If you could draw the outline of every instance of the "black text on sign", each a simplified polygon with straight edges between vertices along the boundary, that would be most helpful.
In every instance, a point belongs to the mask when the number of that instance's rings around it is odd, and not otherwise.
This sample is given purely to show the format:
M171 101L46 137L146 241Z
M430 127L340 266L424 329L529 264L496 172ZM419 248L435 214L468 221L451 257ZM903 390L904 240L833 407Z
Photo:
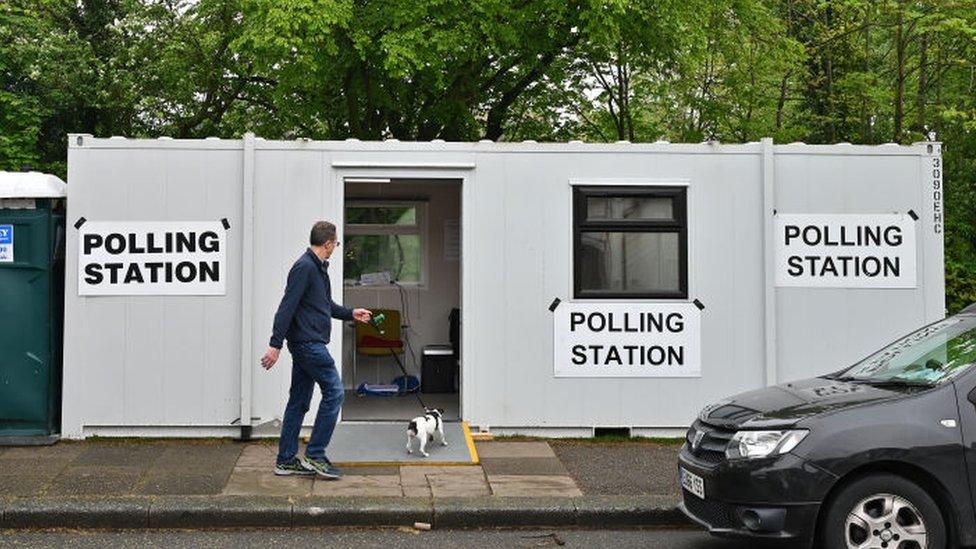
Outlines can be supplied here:
M700 309L691 303L565 303L554 311L554 376L559 377L696 377L700 375Z
M915 221L907 214L779 214L776 218L776 286L858 288L914 288L916 284L916 254Z
M79 228L79 258L78 277L79 295L224 295L226 291L226 232L220 222L105 222L89 221Z

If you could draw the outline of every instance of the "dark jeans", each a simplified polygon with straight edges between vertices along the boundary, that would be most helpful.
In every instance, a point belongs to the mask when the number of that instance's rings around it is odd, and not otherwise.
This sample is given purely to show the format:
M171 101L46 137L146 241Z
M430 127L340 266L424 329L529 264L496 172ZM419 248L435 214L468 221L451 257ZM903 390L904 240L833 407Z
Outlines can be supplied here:
M325 344L316 342L289 342L288 347L292 357L292 372L290 392L283 420L277 462L284 463L293 459L298 451L298 439L305 414L309 409L314 385L319 384L322 397L313 428L310 440L305 452L307 457L320 460L325 458L325 449L330 442L344 397L343 386L334 361Z

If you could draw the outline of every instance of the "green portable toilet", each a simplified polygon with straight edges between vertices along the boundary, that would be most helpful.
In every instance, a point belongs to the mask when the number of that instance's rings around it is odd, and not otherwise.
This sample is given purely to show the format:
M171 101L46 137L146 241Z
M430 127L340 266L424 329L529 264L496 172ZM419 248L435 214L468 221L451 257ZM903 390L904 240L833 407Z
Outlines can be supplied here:
M65 227L64 218L65 183L55 176L34 172L20 173L0 172L0 445L46 444L56 442L60 428Z

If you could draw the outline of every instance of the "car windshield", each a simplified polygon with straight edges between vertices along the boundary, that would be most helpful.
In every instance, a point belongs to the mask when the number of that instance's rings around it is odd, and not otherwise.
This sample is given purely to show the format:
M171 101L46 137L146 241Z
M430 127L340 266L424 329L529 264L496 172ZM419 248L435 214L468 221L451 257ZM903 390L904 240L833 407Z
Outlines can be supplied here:
M947 319L928 326L898 340L841 373L839 378L869 382L882 382L932 384L948 379L963 371L976 361L976 316L960 316Z

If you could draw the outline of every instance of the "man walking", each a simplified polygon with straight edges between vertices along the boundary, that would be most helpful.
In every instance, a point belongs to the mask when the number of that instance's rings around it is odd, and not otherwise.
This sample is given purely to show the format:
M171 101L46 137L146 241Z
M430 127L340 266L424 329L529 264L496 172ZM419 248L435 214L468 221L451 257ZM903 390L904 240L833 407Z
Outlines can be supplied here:
M268 350L260 360L265 369L271 369L278 360L283 341L287 339L293 362L289 398L284 414L275 471L277 475L317 475L330 479L338 479L343 475L326 457L325 450L331 439L344 396L343 386L335 363L326 346L330 342L331 319L369 321L373 313L365 309L350 309L332 302L330 280L327 273L328 259L339 245L334 224L321 220L312 226L309 249L294 263L289 273L285 292L274 319L273 332ZM313 388L318 383L322 396L304 461L298 457L298 439L305 414L309 409Z

